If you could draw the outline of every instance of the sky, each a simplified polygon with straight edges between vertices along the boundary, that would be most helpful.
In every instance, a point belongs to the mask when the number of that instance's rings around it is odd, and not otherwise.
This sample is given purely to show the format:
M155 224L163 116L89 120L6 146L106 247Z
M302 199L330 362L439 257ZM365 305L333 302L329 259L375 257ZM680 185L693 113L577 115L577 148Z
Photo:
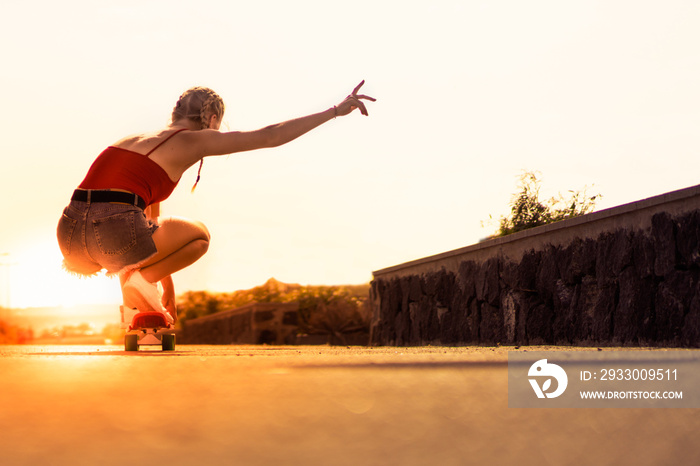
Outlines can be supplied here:
M198 219L207 225L213 237L207 256L174 277L178 293L190 290L231 291L260 285L272 276L283 282L320 285L367 283L375 270L473 244L496 230L489 218L505 215L523 169L540 172L545 196L585 188L601 195L596 211L698 184L700 133L700 3L693 1L387 0L340 2L298 0L181 2L172 0L96 1L7 1L0 6L1 167L0 172L0 307L61 306L120 303L119 282L105 278L77 279L63 272L54 230L62 210L97 154L126 135L164 128L179 94L196 84L213 88L226 102L223 130L249 130L323 110L337 104L364 78L363 92L378 99L368 105L369 118L357 113L332 121L283 147L206 159L197 191L190 193L197 167L186 172L172 197L162 205L163 213Z

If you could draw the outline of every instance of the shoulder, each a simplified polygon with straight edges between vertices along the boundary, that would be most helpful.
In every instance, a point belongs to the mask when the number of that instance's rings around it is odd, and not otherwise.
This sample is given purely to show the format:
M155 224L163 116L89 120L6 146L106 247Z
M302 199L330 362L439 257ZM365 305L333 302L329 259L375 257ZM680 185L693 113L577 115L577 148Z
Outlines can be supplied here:
M123 138L110 145L112 146L117 147L127 147L138 143L143 140L144 136L142 133L138 135L130 135Z
M141 133L128 136L116 142L112 146L137 152L147 152L159 146L164 142L169 139L179 131L186 133L190 131L182 131L182 129L165 128L160 130L146 133Z
M183 142L200 143L203 141L211 140L221 134L218 130L210 129L203 129L199 130L185 130L180 133Z
M125 137L112 144L112 146L128 149L132 149L141 145L157 141L173 130L169 131L166 129L156 131L132 134Z

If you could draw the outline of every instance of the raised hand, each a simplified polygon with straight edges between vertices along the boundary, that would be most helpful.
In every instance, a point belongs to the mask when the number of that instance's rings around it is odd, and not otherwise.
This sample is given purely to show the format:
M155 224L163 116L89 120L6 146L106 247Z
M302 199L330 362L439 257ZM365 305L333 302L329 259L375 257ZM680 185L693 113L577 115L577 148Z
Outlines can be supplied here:
M365 82L363 79L354 89L350 95L349 95L335 108L336 116L342 116L347 115L358 107L363 115L368 116L368 112L366 107L362 100L376 101L376 99L366 95L358 95L358 92Z

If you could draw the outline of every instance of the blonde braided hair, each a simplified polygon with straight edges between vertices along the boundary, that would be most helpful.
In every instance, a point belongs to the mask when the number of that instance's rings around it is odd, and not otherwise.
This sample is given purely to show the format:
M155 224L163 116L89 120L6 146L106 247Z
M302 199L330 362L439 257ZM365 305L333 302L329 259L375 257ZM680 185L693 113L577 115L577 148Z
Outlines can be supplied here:
M180 97L175 106L172 113L172 121L174 122L184 118L188 119L201 129L208 129L211 115L217 115L219 119L223 116L225 109L223 101L220 96L210 89L205 87L193 87L184 92ZM192 189L194 191L200 179L203 162L201 158L196 181Z
M211 115L216 115L221 118L225 110L223 101L220 96L210 89L205 87L194 87L184 92L180 97L175 106L172 113L172 122L185 118L195 123L202 129L208 128L208 121Z

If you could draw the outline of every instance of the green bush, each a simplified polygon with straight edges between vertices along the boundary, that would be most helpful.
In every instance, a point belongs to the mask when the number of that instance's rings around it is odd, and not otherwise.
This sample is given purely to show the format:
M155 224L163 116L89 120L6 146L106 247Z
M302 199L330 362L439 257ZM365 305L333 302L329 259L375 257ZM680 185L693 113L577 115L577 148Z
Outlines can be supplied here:
M600 198L600 194L589 196L587 192L588 187L584 187L581 191L568 190L570 196L566 198L560 194L556 197L545 200L540 199L541 182L536 172L524 171L520 177L519 192L513 196L511 203L511 211L509 216L502 216L499 221L499 228L494 236L504 236L521 231L590 213L594 210L596 201Z

